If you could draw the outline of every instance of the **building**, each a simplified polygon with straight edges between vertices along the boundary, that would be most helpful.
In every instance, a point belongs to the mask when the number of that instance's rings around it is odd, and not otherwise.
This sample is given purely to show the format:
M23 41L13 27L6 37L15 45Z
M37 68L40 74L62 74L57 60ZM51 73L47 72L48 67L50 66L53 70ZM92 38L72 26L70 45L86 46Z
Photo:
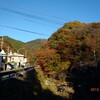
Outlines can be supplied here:
M7 62L12 63L16 63L18 66L19 62L21 65L25 65L26 61L27 63L27 58L25 58L25 56L21 54L15 53L10 52L9 54L8 52L7 58Z
M4 50L3 49L0 53L0 70L1 68L6 69L5 66L7 65L8 67L9 64L13 64L14 67L15 65L20 67L21 65L25 66L27 62L27 58L25 58L25 56L21 54L15 53L9 52L11 53L6 54Z
M5 69L5 64L6 58L6 54L4 50L1 50L0 55L0 70Z

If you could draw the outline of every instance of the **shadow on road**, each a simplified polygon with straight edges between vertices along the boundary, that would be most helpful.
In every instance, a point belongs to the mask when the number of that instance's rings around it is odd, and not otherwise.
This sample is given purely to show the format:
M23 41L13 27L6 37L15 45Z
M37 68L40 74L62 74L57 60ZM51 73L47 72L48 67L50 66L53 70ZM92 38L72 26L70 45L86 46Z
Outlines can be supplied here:
M42 90L41 86L38 80L37 79L35 70L32 70L28 72L27 73L25 76L20 76L20 78L16 79L18 78L14 78L1 82L0 83L0 100L65 100L67 99L54 95L51 91L47 90Z

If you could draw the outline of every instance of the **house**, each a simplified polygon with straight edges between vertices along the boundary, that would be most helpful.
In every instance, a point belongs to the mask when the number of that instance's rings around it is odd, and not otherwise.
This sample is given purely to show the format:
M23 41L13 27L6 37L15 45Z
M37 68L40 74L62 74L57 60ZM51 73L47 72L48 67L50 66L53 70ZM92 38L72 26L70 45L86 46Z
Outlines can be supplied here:
M11 67L16 65L16 66L20 67L21 65L24 66L25 66L27 62L27 58L25 58L25 56L21 54L15 53L9 52L11 53L6 54L4 50L1 50L0 55L0 71L2 69L6 69L4 70L8 69L6 68L10 66ZM12 65L13 66L11 66L11 65Z
M11 63L15 63L20 66L21 65L25 65L26 61L27 63L27 58L25 58L25 56L21 54L15 53L10 52L9 54L8 52L7 58L7 62Z

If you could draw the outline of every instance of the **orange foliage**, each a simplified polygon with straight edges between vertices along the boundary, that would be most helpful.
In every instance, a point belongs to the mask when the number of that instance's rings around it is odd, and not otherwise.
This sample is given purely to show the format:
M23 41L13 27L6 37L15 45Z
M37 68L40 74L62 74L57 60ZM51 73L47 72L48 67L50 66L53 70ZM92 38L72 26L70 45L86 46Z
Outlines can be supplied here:
M37 49L36 49L34 54L35 58L35 62L39 65L40 65L40 66L44 71L46 69L47 70L46 66L47 67L50 66L51 68L51 65L53 69L53 65L55 68L58 63L60 59L59 55L56 53L56 50L47 48L43 49L42 47L41 49L39 48ZM48 70L49 70L50 69L48 69Z

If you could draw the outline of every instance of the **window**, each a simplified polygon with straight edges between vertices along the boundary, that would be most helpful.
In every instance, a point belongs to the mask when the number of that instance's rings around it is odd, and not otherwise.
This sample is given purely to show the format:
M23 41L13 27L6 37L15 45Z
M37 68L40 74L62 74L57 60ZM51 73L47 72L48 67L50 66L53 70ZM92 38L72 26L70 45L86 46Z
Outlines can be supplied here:
M12 61L14 61L14 58L11 58Z

